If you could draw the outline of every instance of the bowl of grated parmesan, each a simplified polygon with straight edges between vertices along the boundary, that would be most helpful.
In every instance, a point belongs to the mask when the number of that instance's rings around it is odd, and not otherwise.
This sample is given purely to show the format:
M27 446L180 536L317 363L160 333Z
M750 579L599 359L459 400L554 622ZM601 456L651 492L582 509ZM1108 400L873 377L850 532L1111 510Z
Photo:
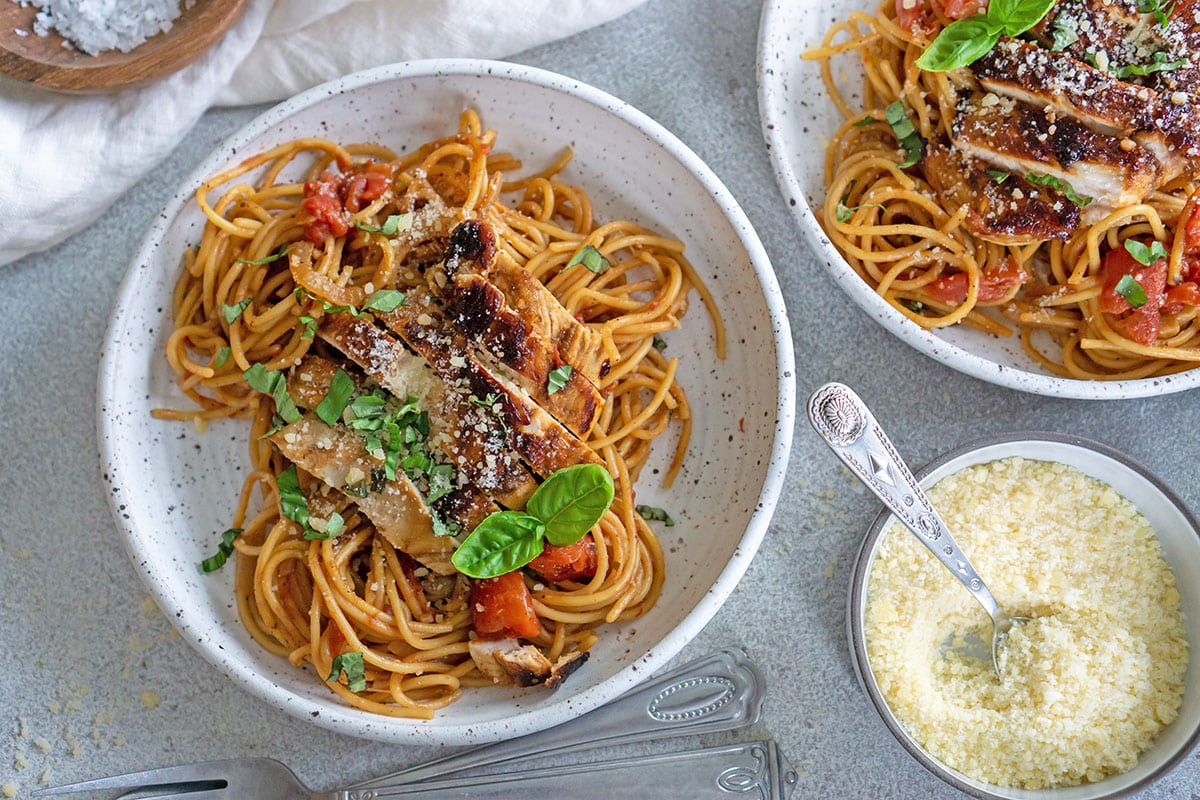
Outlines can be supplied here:
M1200 739L1200 675L1189 667L1189 642L1200 641L1200 534L1196 519L1173 492L1142 467L1104 445L1059 434L1038 432L991 439L951 452L916 474L924 489L1005 610L1033 619L1011 631L1002 679L963 642L991 641L990 618L923 546L886 511L878 517L863 541L853 573L848 624L855 667L864 689L890 732L919 763L958 789L979 798L1097 800L1144 789L1187 756Z

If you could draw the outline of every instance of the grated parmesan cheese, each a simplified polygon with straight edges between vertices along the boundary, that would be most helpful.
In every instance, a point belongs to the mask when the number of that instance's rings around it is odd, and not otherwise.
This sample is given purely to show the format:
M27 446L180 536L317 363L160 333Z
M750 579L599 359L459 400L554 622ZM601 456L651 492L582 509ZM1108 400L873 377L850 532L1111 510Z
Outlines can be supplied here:
M864 631L870 665L887 704L911 736L935 758L968 775L995 785L1038 789L1082 784L1127 771L1179 712L1189 655L1175 580L1148 521L1112 488L1066 465L1012 458L968 468L939 482L928 494L1005 610L1034 619L1014 627L1007 642L1003 682L996 679L991 664L942 645L974 636L990 642L991 622L975 601L911 534L896 524L885 535L871 568Z

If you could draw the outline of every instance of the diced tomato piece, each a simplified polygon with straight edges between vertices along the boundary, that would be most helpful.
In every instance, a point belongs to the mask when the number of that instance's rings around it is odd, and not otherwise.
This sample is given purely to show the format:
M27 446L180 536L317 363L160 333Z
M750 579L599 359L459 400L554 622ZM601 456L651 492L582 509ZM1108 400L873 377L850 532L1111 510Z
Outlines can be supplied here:
M1098 301L1098 309L1107 314L1110 326L1142 345L1147 346L1154 344L1161 329L1161 311L1164 301L1168 264L1165 258L1158 259L1149 265L1141 265L1122 247L1111 250L1106 254L1102 268L1102 291ZM1135 309L1124 296L1115 290L1118 284L1125 275L1131 276L1141 287L1147 298L1146 303Z
M344 193L345 207L349 212L357 212L384 194L391 184L393 169L391 163L383 163L370 162L348 177Z
M1002 265L982 272L977 298L978 303L996 302L1009 295L1013 288L1022 284L1029 278L1028 273L1017 265L1016 261L1010 257ZM967 299L969 283L968 275L964 272L945 273L922 289L931 299L947 303L961 303Z
M1179 219L1176 229L1178 235L1180 231L1184 237L1184 253L1191 255L1200 254L1200 192L1190 196Z
M474 581L470 599L475 633L484 638L504 638L509 637L532 638L540 633L541 627L533 607L532 598L520 571L516 570L498 577Z
M325 172L319 180L306 182L304 188L304 198L300 205L313 219L305 228L305 239L316 244L321 243L327 235L336 237L345 235L349 229L349 222L341 197L341 179L330 172Z
M986 11L988 4L988 0L938 0L946 16L956 20L971 17Z
M925 38L931 35L936 26L932 11L928 4L928 0L895 0L895 7L899 26L914 35Z
M1162 310L1166 313L1177 314L1191 307L1200 306L1200 284L1188 281L1174 286L1167 291Z
M542 553L530 563L529 567L547 581L554 582L571 581L594 577L597 567L597 552L594 537L589 533L573 545L559 546L547 543Z

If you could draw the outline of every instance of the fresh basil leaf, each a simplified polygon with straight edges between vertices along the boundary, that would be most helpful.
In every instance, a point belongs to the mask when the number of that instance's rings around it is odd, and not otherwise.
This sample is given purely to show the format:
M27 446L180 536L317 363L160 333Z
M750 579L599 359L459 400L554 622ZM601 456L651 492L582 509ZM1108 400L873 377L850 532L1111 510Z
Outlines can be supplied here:
M574 368L568 364L563 364L549 372L547 383L547 394L551 395L563 389L569 380Z
M333 682L338 680L342 673L345 674L347 687L351 692L358 693L367 689L363 656L361 652L341 653L333 659L331 666L331 672L326 682Z
M217 350L213 363L213 368L219 368L227 362L231 355L231 348L227 346L223 346Z
M1080 195L1068 184L1051 175L1039 175L1029 171L1024 177L1032 183L1051 187L1062 193L1072 202L1081 207L1086 206L1092 202L1094 198Z
M932 72L944 72L967 66L988 53L999 40L1003 27L988 17L980 15L956 21L945 27L915 62L920 69ZM889 106L888 122L893 122Z
M362 308L363 311L371 310L385 313L393 311L406 303L407 298L402 292L392 289L377 291L368 297Z
M1014 37L1026 32L1042 20L1054 5L1057 0L990 0L985 18L994 25L999 25L1004 35Z
M596 464L580 464L556 471L540 485L527 501L526 512L544 522L546 539L556 545L567 545L576 543L601 519L612 503L614 495L614 483L607 470Z
M992 169L986 169L985 172L998 184L1002 184L1011 176L1010 173L1002 170Z
M226 562L228 558L234 551L234 541L243 532L243 528L230 528L223 533L216 553L200 562L200 570L204 573L211 573L221 568Z
M1052 27L1052 38L1051 51L1058 52L1064 50L1079 39L1079 34L1077 28L1069 24L1063 17L1056 19Z
M651 521L660 521L664 522L666 527L673 527L675 523L668 513L662 508L646 505L637 505L634 510L644 519Z
M1170 255L1162 242L1154 241L1148 246L1137 240L1132 238L1124 240L1124 249L1138 262L1147 266L1162 258L1166 258Z
M567 265L568 268L578 264L583 263L586 268L592 272L598 274L605 272L611 267L611 263L603 255L598 249L591 245L586 245L570 259Z
M915 165L922 157L924 143L908 116L905 107L899 100L886 107L887 120L892 129L895 136L906 152L906 159L898 165L903 169Z
M1115 287L1115 291L1127 300L1132 308L1136 309L1141 307L1147 303L1148 299L1144 289L1138 281L1131 274L1125 274L1118 282Z
M314 410L315 414L328 425L335 425L340 421L344 410L356 388L356 384L349 374L339 367L332 378L328 392Z
M268 372L262 363L256 363L243 372L243 377L251 388L261 393L271 395L275 402L277 414L287 423L292 423L300 419L301 415L286 389L286 380L281 372L272 370Z
M1126 78L1132 76L1146 76L1155 73L1175 70L1187 64L1187 59L1183 58L1173 61L1168 61L1168 55L1162 51L1154 53L1152 63L1141 65L1129 65L1108 70L1117 78Z
M303 323L305 327L301 335L301 338L306 339L314 339L317 322L313 317L307 315L299 316L299 321Z
M376 227L365 224L361 222L356 223L357 228L370 233L379 233L388 236L393 236L403 230L408 230L412 227L413 219L413 212L408 212L403 214L391 215L387 218L382 226Z
M246 298L233 305L222 305L221 310L222 315L226 322L231 325L241 316L244 311L252 302L253 298Z
M298 523L306 532L310 529L309 522L310 514L306 498L300 488L296 466L293 464L276 476L276 482L281 508L281 512L284 517Z
M529 514L507 510L492 513L479 524L454 552L452 562L458 571L472 578L480 579L496 577L524 566L541 554L544 548L543 541L545 526L541 520Z
M274 253L266 257L257 260L235 259L236 262L251 265L261 265L270 263L283 257L290 249L292 245L281 245Z
M260 393L266 394L270 394L273 389L272 377L279 374L274 371L268 371L262 363L255 363L248 369L243 372L243 376L250 388Z

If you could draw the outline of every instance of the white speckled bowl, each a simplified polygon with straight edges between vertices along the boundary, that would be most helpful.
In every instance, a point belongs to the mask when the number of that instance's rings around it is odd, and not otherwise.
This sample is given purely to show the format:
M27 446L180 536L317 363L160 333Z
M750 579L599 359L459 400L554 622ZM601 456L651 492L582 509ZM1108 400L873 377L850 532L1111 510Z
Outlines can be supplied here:
M868 696L891 733L916 760L940 778L964 792L986 800L1095 800L1124 796L1145 788L1186 758L1200 740L1200 666L1197 662L1200 642L1200 524L1178 496L1142 466L1109 447L1083 438L1038 432L1002 436L968 444L941 457L914 474L926 490L945 477L970 466L1015 456L1067 464L1108 484L1136 506L1155 529L1165 557L1176 577L1192 659L1186 674L1183 706L1176 720L1164 730L1131 771L1090 784L1049 790L1027 790L999 787L968 777L931 756L911 737L890 710L878 688L867 656L863 632L869 574L884 533L896 519L885 510L878 516L865 537L853 569L849 600L848 631L856 672Z
M1159 395L1200 386L1200 369L1169 376L1124 381L1085 381L1058 377L1045 371L1022 350L1019 336L996 337L961 325L932 332L918 326L893 308L858 276L828 239L812 211L824 200L824 161L826 145L843 119L825 92L818 63L801 60L801 54L821 41L830 24L847 18L853 10L873 14L877 0L766 0L759 32L758 73L759 106L763 129L780 188L811 248L841 288L867 313L900 340L954 369L992 383L1037 394L1080 399L1118 399ZM842 56L843 72L835 68L835 75L852 105L861 101L862 80L856 56Z
M342 733L397 742L467 744L517 736L565 721L617 696L670 659L709 621L741 577L765 533L784 474L793 429L794 381L790 331L774 273L754 230L728 191L695 154L661 126L621 101L574 80L518 64L452 60L397 64L359 73L308 91L266 112L219 147L183 184L150 228L123 282L102 353L97 424L115 517L139 572L179 632L220 670L261 698L294 715ZM684 240L690 259L714 291L729 328L729 354L722 363L713 356L711 324L697 299L681 330L665 334L669 354L681 357L680 380L688 391L696 419L689 458L672 491L659 487L654 474L669 461L669 445L659 448L638 486L639 501L669 508L677 525L660 529L668 567L666 588L655 610L633 624L606 627L588 663L557 691L494 689L472 691L429 722L385 718L348 708L314 675L265 652L246 635L233 602L231 569L201 577L196 564L212 551L229 518L246 469L246 423L222 422L200 435L189 425L153 420L151 408L187 406L162 353L170 326L171 292L184 246L196 240L203 224L191 196L201 180L259 150L299 136L321 135L345 142L376 140L398 148L455 131L459 113L469 106L481 112L485 124L498 130L498 148L520 154L532 170L550 162L568 144L576 151L567 176L591 191L598 219L631 218Z

